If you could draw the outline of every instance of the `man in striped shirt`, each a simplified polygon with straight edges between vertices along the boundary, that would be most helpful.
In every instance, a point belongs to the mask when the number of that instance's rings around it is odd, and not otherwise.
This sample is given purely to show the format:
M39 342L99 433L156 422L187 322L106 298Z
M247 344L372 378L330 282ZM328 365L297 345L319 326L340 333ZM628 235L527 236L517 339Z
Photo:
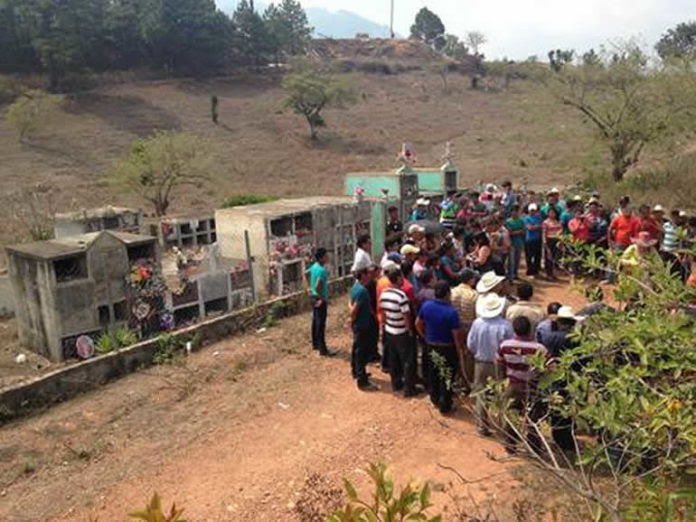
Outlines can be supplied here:
M536 398L536 393L538 378L538 372L532 365L530 358L536 356L541 356L548 360L548 350L541 344L534 341L531 321L526 316L517 316L512 323L515 336L502 342L498 350L497 363L503 376L507 378L509 385L506 394L509 410L502 412L501 424L505 430L505 442L506 450L510 453L515 453L515 444L519 439L518 435L526 424L527 430L527 442L532 449L537 452L541 450L541 443L537 429L530 423L536 423L543 415L543 404ZM510 410L516 410L524 419L515 428L507 418ZM528 416L528 422L524 417Z
M393 391L399 391L403 388L405 396L412 396L416 395L415 380L416 370L415 366L416 358L410 302L402 288L402 273L399 267L391 267L384 272L391 285L381 293L379 300L379 306L382 316L385 335L385 346L389 347L390 356L389 365Z
M671 212L671 219L663 224L663 230L662 251L670 253L674 253L679 247L679 215L680 211L674 208Z

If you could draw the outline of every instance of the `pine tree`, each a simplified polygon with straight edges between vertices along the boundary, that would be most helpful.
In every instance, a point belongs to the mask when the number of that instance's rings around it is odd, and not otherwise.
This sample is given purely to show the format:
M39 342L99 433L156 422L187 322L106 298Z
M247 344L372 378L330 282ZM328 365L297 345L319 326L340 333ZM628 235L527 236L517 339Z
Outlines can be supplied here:
M273 43L276 53L288 56L293 56L304 54L309 46L313 29L309 26L306 14L300 3L294 0L283 0L280 5L270 4L264 14L264 20Z

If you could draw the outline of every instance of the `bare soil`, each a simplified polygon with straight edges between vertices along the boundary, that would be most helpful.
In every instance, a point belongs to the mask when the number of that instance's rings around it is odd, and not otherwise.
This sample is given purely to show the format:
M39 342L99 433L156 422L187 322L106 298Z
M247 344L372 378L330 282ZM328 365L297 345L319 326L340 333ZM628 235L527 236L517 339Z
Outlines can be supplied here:
M303 504L303 485L308 476L317 474L332 487L340 487L342 476L355 480L363 491L368 491L364 469L369 462L387 462L400 485L410 479L429 482L433 486L436 509L445 513L445 520L455 520L459 498L482 505L494 501L501 511L524 485L519 471L522 461L507 459L500 443L477 436L466 402L450 417L440 417L425 396L409 400L391 393L387 376L374 366L370 369L381 391L367 394L356 389L348 365L350 342L342 297L331 305L328 338L341 352L335 359L319 358L308 346L309 315L286 320L268 331L235 337L210 346L189 357L186 367L156 367L130 376L38 415L0 428L0 520L26 521L43 520L126 520L128 511L143 507L155 490L166 502L185 506L189 520L300 520L295 507ZM537 289L539 302L557 300L579 307L584 301L563 286L539 283ZM469 485L441 465L456 469Z

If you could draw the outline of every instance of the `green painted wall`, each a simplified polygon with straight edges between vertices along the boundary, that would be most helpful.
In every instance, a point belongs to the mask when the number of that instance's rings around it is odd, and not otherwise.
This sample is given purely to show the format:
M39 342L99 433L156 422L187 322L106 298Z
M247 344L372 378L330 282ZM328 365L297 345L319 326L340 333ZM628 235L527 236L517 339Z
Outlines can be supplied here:
M444 185L444 174L440 170L436 171L416 171L418 178L418 186L420 192L437 192L444 193L445 190Z
M378 263L384 252L384 247L386 228L386 204L381 202L376 202L372 204L372 223L371 227L372 249L372 258Z

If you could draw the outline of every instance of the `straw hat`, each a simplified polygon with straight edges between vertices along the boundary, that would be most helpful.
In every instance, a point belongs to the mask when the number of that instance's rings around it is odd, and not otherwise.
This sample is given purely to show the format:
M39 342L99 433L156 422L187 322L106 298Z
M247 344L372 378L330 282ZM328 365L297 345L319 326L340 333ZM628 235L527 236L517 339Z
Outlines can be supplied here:
M490 292L494 288L503 281L504 281L506 277L497 275L494 271L490 271L483 274L483 275L477 284L476 291L482 294Z
M660 213L664 213L665 211L663 206L658 204L659 205L655 205L653 209L653 212Z
M425 228L422 226L417 224L413 224L409 226L408 230L408 234L410 235L418 233L425 233Z
M420 252L420 248L410 244L405 244L405 245L401 247L400 252L402 256L408 255L411 254L419 254Z
M641 231L636 238L632 238L633 243L640 247L647 248L651 248L657 244L657 240L651 238L650 232L645 231Z
M419 206L429 206L431 201L425 198L420 198L416 201L416 205Z
M556 314L557 319L566 319L573 320L577 321L578 319L573 310L570 306L562 306L558 311L557 316Z
M555 187L551 189L547 192L547 195L556 195L560 194L560 192L558 188Z
M497 295L496 293L490 293L477 299L476 304L476 312L478 317L486 319L490 319L498 317L502 315L506 302L505 298Z
M537 204L535 203L531 203L528 207L529 212L534 212L539 210L539 208Z

